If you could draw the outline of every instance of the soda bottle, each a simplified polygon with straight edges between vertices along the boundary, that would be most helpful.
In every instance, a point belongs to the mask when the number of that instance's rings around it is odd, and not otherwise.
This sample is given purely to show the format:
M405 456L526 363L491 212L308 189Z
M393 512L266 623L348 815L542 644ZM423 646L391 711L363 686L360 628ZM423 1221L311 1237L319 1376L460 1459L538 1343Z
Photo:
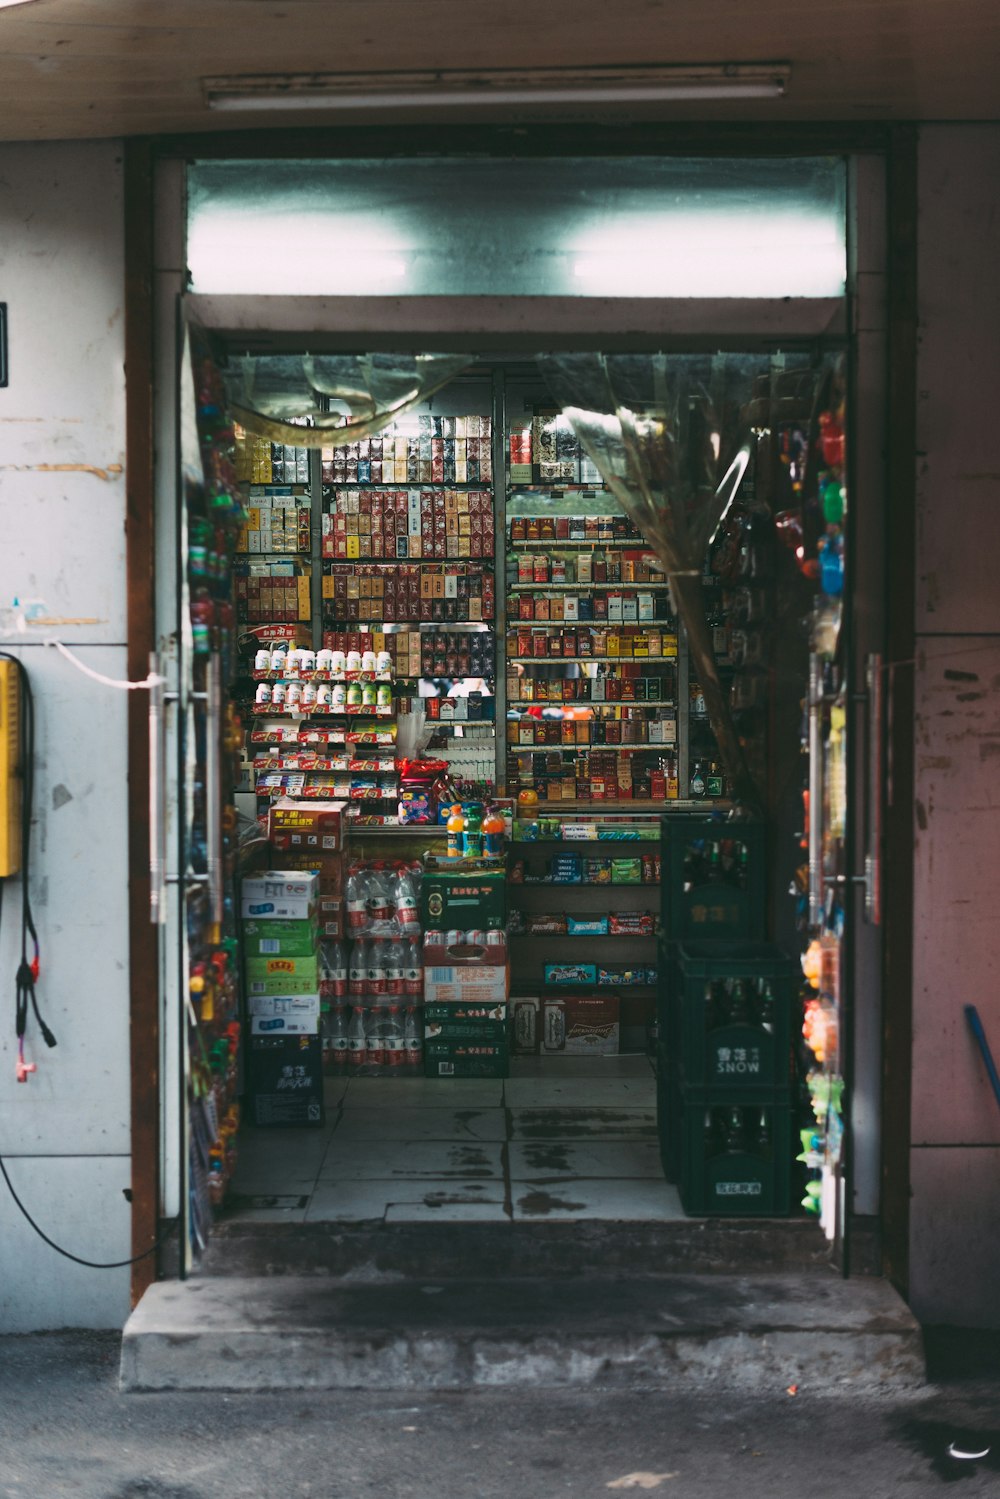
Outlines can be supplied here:
M373 1009L367 1012L365 1023L365 1067L380 1071L384 1063L385 1055L382 1015L380 1009Z
M478 804L472 804L466 809L462 839L462 852L464 858L481 858L483 850L483 844L481 814L481 809Z
M492 856L499 855L503 850L503 840L505 829L504 819L500 813L491 808L487 812L482 823L482 830L485 854Z
M328 1069L334 1076L342 1076L346 1074L348 1066L348 1054L349 1050L347 1013L345 1005L335 1005L326 1018L328 1023L325 1039L324 1062L326 1058L326 1042L329 1042L330 1065Z
M414 1007L408 1007L405 1012L404 1035L405 1046L404 1059L404 1065L408 1068L414 1069L419 1068L422 1062L423 1046L423 1035L420 1011Z
M405 992L405 956L408 944L398 939L391 939L384 943L385 993L390 996L402 996Z
M408 869L404 868L400 873L395 883L394 898L396 922L403 935L408 936L416 933L419 929L419 917L416 887L414 877Z
M363 997L367 992L368 974L368 944L363 940L358 940L352 944L349 962L348 983L348 993L353 998Z
M462 854L462 836L464 828L464 819L462 813L461 804L452 804L450 814L446 822L447 836L446 853L448 858L459 858Z
M423 992L423 971L420 944L418 938L414 936L404 941L404 992L407 996L421 997Z
M353 1072L359 1071L365 1063L367 1051L367 1018L363 1006L357 1005L352 1008L347 1033L347 1059L349 1070Z
M401 1073L405 1060L405 1033L401 1006L392 1004L385 1013L382 1026L385 1066L397 1075Z

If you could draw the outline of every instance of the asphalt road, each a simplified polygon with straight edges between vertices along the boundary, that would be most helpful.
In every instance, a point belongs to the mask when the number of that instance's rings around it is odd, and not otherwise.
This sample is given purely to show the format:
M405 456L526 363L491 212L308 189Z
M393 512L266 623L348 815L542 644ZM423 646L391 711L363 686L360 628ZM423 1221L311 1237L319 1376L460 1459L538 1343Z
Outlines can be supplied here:
M921 1496L955 1483L963 1499L1000 1493L1000 1383L947 1380L905 1400L810 1395L809 1391L763 1390L751 1398L721 1394L481 1391L416 1399L371 1394L121 1395L116 1386L118 1338L101 1333L0 1338L0 1497L7 1499L295 1499L362 1499L369 1495L398 1499L610 1499L617 1493L662 1495L666 1499L788 1499ZM979 1461L958 1461L947 1454L950 1442L990 1453Z

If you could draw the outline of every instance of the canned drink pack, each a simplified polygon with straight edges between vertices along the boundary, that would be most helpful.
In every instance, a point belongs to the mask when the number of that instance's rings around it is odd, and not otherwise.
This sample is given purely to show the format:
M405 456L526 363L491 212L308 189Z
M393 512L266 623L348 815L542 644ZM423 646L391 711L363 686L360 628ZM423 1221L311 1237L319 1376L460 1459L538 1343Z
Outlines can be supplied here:
M464 941L467 945L486 946L486 934L485 930L473 929L466 932Z
M463 945L465 941L465 933L458 929L450 929L445 933L444 940L446 946L450 947Z
M500 929L491 929L486 932L485 940L486 946L506 946L506 935L504 931Z

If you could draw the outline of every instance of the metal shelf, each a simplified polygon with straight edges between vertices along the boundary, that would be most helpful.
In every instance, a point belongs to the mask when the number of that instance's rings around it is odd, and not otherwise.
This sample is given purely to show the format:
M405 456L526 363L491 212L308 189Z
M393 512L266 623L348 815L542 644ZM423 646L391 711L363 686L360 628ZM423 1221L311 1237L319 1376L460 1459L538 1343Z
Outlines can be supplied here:
M518 656L507 658L512 664L523 664L546 665L583 663L588 664L603 662L637 664L655 664L676 663L678 655L640 657L616 655L594 655L592 656L548 656L544 657Z
M554 745L506 746L508 753L518 754L549 753L554 751L578 753L585 751L612 751L616 753L641 753L669 751L676 754L676 741L665 743L615 744L590 742L570 745Z
M510 549L515 552L520 549L538 550L543 548L549 550L576 549L615 549L653 551L649 543L642 538L551 539L543 541L511 541L508 534L507 543Z
M603 583L556 583L550 582L528 583L512 583L507 585L509 592L565 591L586 592L623 589L636 592L655 591L669 591L670 584L655 582L620 581Z

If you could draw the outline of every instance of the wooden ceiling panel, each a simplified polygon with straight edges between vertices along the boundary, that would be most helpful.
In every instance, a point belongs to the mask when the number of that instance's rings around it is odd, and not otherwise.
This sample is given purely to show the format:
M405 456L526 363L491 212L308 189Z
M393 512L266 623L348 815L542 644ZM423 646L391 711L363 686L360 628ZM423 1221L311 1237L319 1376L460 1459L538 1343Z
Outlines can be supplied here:
M184 133L346 121L373 123L373 113L216 114L205 107L199 79L215 75L460 68L466 69L788 60L794 71L784 100L676 104L608 111L607 119L762 120L997 119L1000 60L999 0L840 0L818 12L796 0L765 0L737 6L730 0L483 0L163 0L155 5L134 0L35 0L0 12L0 139L83 137L103 134ZM595 109L570 113L553 108L508 111L493 106L470 113L470 120L595 117ZM384 116L386 123L415 116ZM418 119L436 118L427 108Z

